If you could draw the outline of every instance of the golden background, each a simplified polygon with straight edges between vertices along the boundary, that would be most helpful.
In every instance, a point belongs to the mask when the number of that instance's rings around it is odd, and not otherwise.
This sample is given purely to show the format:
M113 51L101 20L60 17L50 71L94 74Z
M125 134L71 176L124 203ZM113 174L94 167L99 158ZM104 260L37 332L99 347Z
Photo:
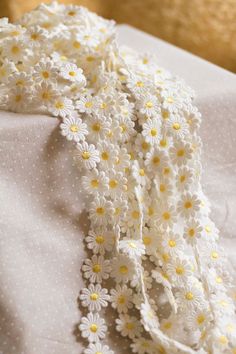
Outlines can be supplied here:
M236 72L236 0L65 0L58 2L79 4L83 5L103 16L107 18L112 18L119 23L126 23L132 25L185 49L229 70ZM42 1L38 0L0 0L0 17L7 16L12 21L19 18L23 13L32 9L38 5Z

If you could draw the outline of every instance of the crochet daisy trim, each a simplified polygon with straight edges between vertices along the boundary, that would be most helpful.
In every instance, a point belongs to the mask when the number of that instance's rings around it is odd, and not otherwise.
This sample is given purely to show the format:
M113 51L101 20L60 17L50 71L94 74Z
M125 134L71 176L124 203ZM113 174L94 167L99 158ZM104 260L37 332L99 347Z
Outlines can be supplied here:
M236 353L235 316L231 279L223 250L217 245L218 231L210 217L210 205L201 188L201 141L199 134L201 115L193 104L194 93L184 82L159 66L155 56L137 53L128 48L119 47L116 38L116 28L114 22L105 20L82 7L60 5L54 2L50 5L42 4L35 10L25 15L16 24L10 24L7 19L0 19L0 108L5 110L46 114L61 118L61 134L75 145L74 159L77 163L83 188L88 197L87 208L90 224L90 229L84 240L87 246L88 258L84 260L82 271L87 287L80 291L80 302L87 312L81 319L79 326L82 336L89 342L84 354L113 354L106 342L107 324L102 314L109 304L118 314L114 326L121 335L130 339L130 351L141 354L168 353ZM161 313L160 304L165 304L165 314Z

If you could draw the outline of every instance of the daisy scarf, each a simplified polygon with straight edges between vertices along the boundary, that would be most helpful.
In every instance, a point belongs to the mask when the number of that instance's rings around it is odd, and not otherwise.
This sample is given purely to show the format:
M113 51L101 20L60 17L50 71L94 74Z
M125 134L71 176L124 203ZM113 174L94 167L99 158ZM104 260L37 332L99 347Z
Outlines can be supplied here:
M168 353L235 353L236 342L235 329L235 312L231 292L231 280L227 271L228 266L223 252L217 244L218 231L209 217L210 205L201 188L201 140L198 134L201 116L193 102L193 91L181 80L160 67L155 57L134 52L128 48L120 48L117 43L115 23L103 19L81 7L59 5L55 2L50 5L42 5L31 13L27 13L18 23L11 24L5 19L0 20L0 108L4 110L48 114L63 119L60 125L61 133L76 146L74 155L84 192L87 196L86 209L90 223L90 229L84 240L87 248L88 258L83 261L82 272L88 286L80 291L79 300L85 311L79 325L81 335L89 342L84 354L111 354L115 352L106 344L107 325L104 316L105 307L111 306L117 315L113 325L121 336L127 337L130 347L124 353L132 352L141 354Z

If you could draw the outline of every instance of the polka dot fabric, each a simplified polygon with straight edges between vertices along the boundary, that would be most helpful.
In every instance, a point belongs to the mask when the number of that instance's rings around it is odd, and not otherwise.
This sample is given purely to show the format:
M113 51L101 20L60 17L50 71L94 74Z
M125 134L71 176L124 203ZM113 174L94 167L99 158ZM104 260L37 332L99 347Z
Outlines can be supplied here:
M84 286L81 273L82 260L86 257L83 240L88 228L86 215L84 211L86 199L81 192L81 183L76 166L71 166L71 145L60 136L57 119L44 116L35 116L0 112L0 188L1 192L0 241L0 354L68 354L81 353L84 343L78 332L77 326L80 320L80 307L77 303L78 294ZM234 110L234 101L230 95L230 89L223 93L213 88L214 94L210 88L198 96L198 106L205 117L202 126L202 136L205 145L203 187L212 204L213 218L220 229L224 231L221 242L224 246L231 261L235 262L233 255L235 222L234 213L236 201L234 184L235 166L235 140L232 133L235 129ZM122 346L120 336L115 332L107 331L108 343L115 353L125 354L129 352L128 341L122 338ZM106 321L113 322L115 317L110 309L105 316ZM201 65L193 60L192 64ZM214 125L214 131L210 130Z

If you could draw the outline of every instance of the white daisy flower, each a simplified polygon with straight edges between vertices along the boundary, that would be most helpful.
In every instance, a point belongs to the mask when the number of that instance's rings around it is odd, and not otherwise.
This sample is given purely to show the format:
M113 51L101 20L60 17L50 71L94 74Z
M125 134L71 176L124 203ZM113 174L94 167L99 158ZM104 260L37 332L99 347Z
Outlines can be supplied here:
M113 199L113 204L114 212L112 216L112 218L115 224L117 224L126 217L126 213L128 209L128 204L127 200L122 197L122 194L121 197L117 198L114 201Z
M33 103L36 108L38 105L42 105L48 107L60 96L57 87L53 84L45 82L41 82L40 84L35 85L35 89L33 93Z
M166 123L167 132L171 135L180 139L182 139L187 135L189 131L188 129L188 125L186 122L185 118L182 118L178 115L171 115L168 119Z
M107 345L103 345L99 342L95 343L90 343L88 347L84 350L84 354L99 354L97 353L104 354L113 354L115 353L111 350L109 348Z
M106 260L104 260L103 256L101 256L93 255L91 259L86 259L83 266L82 267L82 271L84 272L84 276L85 278L90 280L91 283L101 283L103 279L108 279L110 270L110 261Z
M203 293L199 288L194 285L190 284L192 283L186 283L176 294L176 301L180 309L186 310L186 308L192 309L194 308L195 309L200 307L200 305L205 304L205 299L204 301Z
M87 317L82 317L81 322L79 326L79 328L81 331L82 337L87 338L89 342L97 342L100 340L98 339L103 339L107 330L104 319L100 318L98 313L92 314L94 313L88 313Z
M59 98L58 98L49 105L48 108L49 112L54 116L59 116L63 118L64 118L73 114L74 110L74 106L72 100L69 99L65 97L61 97Z
M124 147L120 147L122 148L118 149L118 154L116 158L115 165L116 170L119 171L127 171L128 168L129 170L130 164L130 155L128 153L127 149Z
M144 226L142 239L145 247L146 252L148 255L155 254L156 251L158 247L160 241L160 237L157 232L157 230L153 227L149 228L145 227Z
M173 187L171 183L169 183L168 179L165 179L163 178L159 180L157 184L157 191L158 195L162 200L162 198L166 198L170 197L173 193Z
M139 337L141 333L143 330L141 325L137 317L133 316L130 316L126 314L120 314L118 319L116 319L116 327L117 331L121 332L122 337L123 336L127 336L132 339L136 337Z
M66 137L66 139L70 141L73 140L77 142L81 141L80 140L84 141L85 139L85 135L87 135L88 134L87 127L85 123L83 123L81 119L76 117L68 117L70 118L65 118L61 124L60 125L61 130L61 134Z
M183 216L187 218L192 217L194 217L198 211L199 211L201 202L197 195L195 194L194 194L187 193L183 195L181 199L178 203L177 209L179 213Z
M100 96L96 96L94 100L95 104L95 112L99 115L103 115L107 116L112 113L113 113L114 105L114 98L112 95L108 95L102 94Z
M189 188L193 181L193 170L187 167L183 167L178 170L178 173L176 177L176 187L177 187L179 191L187 190Z
M146 141L144 136L142 134L138 133L136 138L135 141L135 147L134 145L135 150L139 156L141 158L145 157L148 152L149 152L151 148L151 144Z
M91 203L89 210L89 216L92 222L96 224L97 225L106 225L108 222L111 216L114 212L114 210L112 202L107 200L107 199L102 196L96 196L92 202Z
M154 175L164 167L167 163L168 159L166 153L160 149L156 147L154 148L152 148L146 155L145 165L146 165L149 171L152 175Z
M207 308L201 308L197 309L197 308L190 312L187 316L186 322L187 326L188 329L193 331L197 329L201 329L199 330L206 329L211 323L211 322L213 319L211 311L206 307Z
M143 321L144 327L147 331L153 330L159 328L159 321L157 316L154 310L150 305L150 303L146 302L145 302L141 304L140 309L141 316Z
M183 241L181 237L177 234L171 233L173 232L167 232L169 233L165 233L165 235L162 241L162 245L165 251L169 253L172 256L177 256L179 253L183 248Z
M122 172L118 172L114 169L111 169L108 174L108 189L104 193L112 198L115 198L121 196L127 190L126 186L127 184L127 180Z
M7 85L9 85L9 87L13 87L12 88L17 86L26 87L24 88L30 87L33 83L31 77L28 73L24 72L15 72L14 75L10 75L8 79ZM1 72L1 67L0 70Z
M145 93L145 95L142 95L138 101L137 102L137 108L141 114L142 114L148 117L152 117L157 115L160 111L160 105L156 96L149 94Z
M94 109L94 98L90 95L83 95L85 96L80 96L78 100L76 102L76 107L79 112L83 113L87 113L89 115L93 113Z
M77 152L75 156L78 161L78 162L82 163L84 167L88 169L92 169L96 167L96 164L100 161L99 156L99 152L96 150L94 145L92 144L89 145L87 142L82 142L84 143L78 143L76 147L78 151Z
M97 148L99 152L100 160L100 164L104 169L108 169L112 167L116 164L117 160L118 151L117 147L110 143L105 141L104 141L97 143Z
M113 249L115 240L115 236L113 232L106 229L107 228L102 227L100 228L96 228L96 231L90 230L87 237L85 237L85 241L87 242L87 247L92 250L94 254L95 254L99 253L103 255L106 251L110 251Z
M119 257L115 257L111 262L111 277L115 278L115 281L118 283L122 282L126 283L132 279L135 273L135 269L133 261L129 259L126 255L119 255Z
M131 345L132 350L134 353L143 354L152 354L154 349L153 346L153 341L151 340L146 339L142 337L138 338L133 339L133 343Z
M30 27L26 30L27 42L29 39L29 45L33 47L38 46L40 46L47 38L47 31L43 28L37 25L34 25Z
M48 82L52 83L56 81L57 76L57 72L58 70L53 62L53 61L44 58L37 63L34 68L33 75L34 79L39 82Z
M184 237L188 243L193 245L196 244L198 238L199 239L201 237L203 229L199 221L192 219L189 221L188 221L184 229Z
M2 46L2 56L7 58L9 60L13 61L15 64L19 62L20 61L24 61L28 53L27 47L26 46L23 40L19 40L18 38L13 38L11 39L7 39L5 42L4 40L4 46L2 42L1 48Z
M119 140L123 142L125 142L129 140L130 138L136 134L136 132L134 128L134 122L126 117L124 116L118 116L117 120L119 129L120 129Z
M127 86L134 95L141 96L146 95L147 90L151 83L147 78L131 74L127 79Z
M140 224L140 220L141 216L140 211L138 204L134 199L132 202L133 203L128 204L128 210L124 219L121 223L121 231L125 233L126 232L128 228L134 227L138 227Z
M123 253L131 257L132 258L141 257L145 252L145 248L142 242L139 240L124 238L119 243L119 248L121 251Z
M24 112L28 110L31 102L29 101L30 97L29 91L24 87L18 86L15 87L10 90L8 98L3 102L8 108L9 109L14 112Z
M172 113L176 112L182 108L183 108L183 99L181 95L175 90L172 89L169 89L161 91L162 104L163 108L167 110L171 113Z
M60 73L63 78L70 81L79 83L81 87L82 86L85 86L86 82L86 80L83 74L83 70L79 68L78 68L76 64L68 63L60 67Z
M135 160L133 165L132 172L134 178L137 183L137 184L141 184L143 186L147 185L147 189L150 185L150 182L148 176L146 166L140 165L137 160Z
M117 284L115 289L112 289L110 293L110 299L112 307L116 309L120 313L127 313L129 309L133 308L132 297L133 293L131 289L126 286L128 285L121 285Z
M82 176L82 185L84 189L87 193L97 195L97 193L102 194L104 194L107 189L108 191L108 184L109 180L105 172L103 171L98 171L95 167L94 169L87 172L86 175Z
M77 33L76 34L76 39L81 45L91 47L96 47L99 43L99 39L98 34L94 31L90 29L85 29L83 30L82 30Z
M82 306L87 307L88 307L89 311L93 312L94 311L100 311L102 307L106 307L110 298L107 289L101 287L100 283L95 285L94 284L90 284L87 288L83 288L79 297L81 301Z
M173 283L177 286L182 286L182 285L187 278L192 275L192 265L185 259L181 259L177 257L176 257L172 259L170 263L168 263L166 269L167 269L167 273Z
M206 264L213 265L222 265L220 264L224 261L224 257L225 257L222 249L214 242L210 243L205 243L205 247L202 249L201 254L202 258Z
M142 134L145 138L146 142L150 143L151 145L158 144L161 138L161 125L160 120L159 120L156 118L152 119L148 119L146 123L143 124L143 127Z
M176 221L177 219L177 215L174 206L167 203L162 203L164 204L161 204L158 210L156 217L156 225L157 227L160 225L166 229L167 227L171 227Z
M108 134L110 129L111 119L103 117L93 116L89 116L86 122L88 126L89 133L89 137L91 140L92 141L96 142L100 140L104 140Z
M173 147L170 148L170 155L174 164L181 165L183 165L187 163L187 161L191 159L193 150L192 149L189 143L180 142L176 142Z
M0 66L0 82L4 83L8 82L9 83L11 83L11 81L9 82L9 79L14 80L15 80L15 75L16 75L20 74L16 72L17 70L17 69L14 63L11 61L5 58L2 62ZM14 75L11 74L15 73L14 74Z

